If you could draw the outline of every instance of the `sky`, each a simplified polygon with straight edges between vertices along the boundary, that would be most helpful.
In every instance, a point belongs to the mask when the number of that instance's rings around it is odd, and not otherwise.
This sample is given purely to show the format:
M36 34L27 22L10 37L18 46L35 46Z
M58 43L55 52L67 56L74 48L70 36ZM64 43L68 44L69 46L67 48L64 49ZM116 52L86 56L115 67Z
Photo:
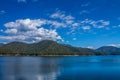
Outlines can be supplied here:
M52 40L57 41L64 44L69 44L73 46L80 47L93 48L97 48L103 46L113 46L120 47L120 0L0 0L0 43L6 43L14 41L19 41L23 42L32 43L38 42L42 40Z

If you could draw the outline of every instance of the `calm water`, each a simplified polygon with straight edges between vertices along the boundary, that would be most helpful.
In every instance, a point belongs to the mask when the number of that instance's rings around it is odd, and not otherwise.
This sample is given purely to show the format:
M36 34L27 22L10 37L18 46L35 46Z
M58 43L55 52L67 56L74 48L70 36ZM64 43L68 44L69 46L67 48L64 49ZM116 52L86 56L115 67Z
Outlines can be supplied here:
M0 80L120 80L120 56L106 56L108 57L102 56L90 56L86 57L0 57Z

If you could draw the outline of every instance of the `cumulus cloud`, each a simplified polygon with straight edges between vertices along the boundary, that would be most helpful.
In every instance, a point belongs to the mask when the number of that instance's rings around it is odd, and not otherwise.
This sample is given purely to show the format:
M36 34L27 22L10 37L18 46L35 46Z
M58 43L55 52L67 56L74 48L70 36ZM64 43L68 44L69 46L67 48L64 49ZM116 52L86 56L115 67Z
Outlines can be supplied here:
M72 32L72 34L83 30L83 31L85 30L87 31L92 29L93 28L99 29L104 28L110 24L110 22L109 21L101 20L95 20L87 19L81 20L77 19L71 15L68 14L68 16L65 12L58 10L57 11L49 16L49 18L45 19L40 19L42 18L36 19L19 19L15 21L11 22L9 22L5 24L4 25L6 29L5 31L1 31L3 32L8 36L0 36L0 39L5 40L11 40L9 41L16 40L20 40L28 42L33 42L40 41L45 39L58 40L63 40L59 34L57 33L57 29L60 28L65 28L69 31L65 33L67 33L71 34ZM75 40L74 38L73 40ZM47 28L44 28L45 27Z
M14 22L9 22L4 25L7 29L5 31L6 34L9 34L6 36L0 36L1 41L2 40L14 41L18 41L33 42L38 42L42 40L63 40L58 34L56 31L57 30L51 30L43 28L42 25L46 24L48 23L44 20L37 19L33 20L29 19L19 19L21 20L17 20Z
M34 20L26 19L19 19L21 20L17 20L14 22L10 22L5 24L4 26L8 28L12 28L19 29L21 31L34 30L38 29L36 28L43 25L47 23L46 22L45 20L38 19Z
M16 34L17 33L17 29L8 29L4 32L6 33L11 34Z

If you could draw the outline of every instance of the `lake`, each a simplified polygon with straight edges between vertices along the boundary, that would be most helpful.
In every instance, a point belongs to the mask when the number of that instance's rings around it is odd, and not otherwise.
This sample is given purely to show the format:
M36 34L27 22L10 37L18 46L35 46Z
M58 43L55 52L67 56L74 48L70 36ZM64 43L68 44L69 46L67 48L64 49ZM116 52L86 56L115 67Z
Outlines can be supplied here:
M67 56L65 57L0 57L0 80L120 80L120 56L71 56L67 57Z

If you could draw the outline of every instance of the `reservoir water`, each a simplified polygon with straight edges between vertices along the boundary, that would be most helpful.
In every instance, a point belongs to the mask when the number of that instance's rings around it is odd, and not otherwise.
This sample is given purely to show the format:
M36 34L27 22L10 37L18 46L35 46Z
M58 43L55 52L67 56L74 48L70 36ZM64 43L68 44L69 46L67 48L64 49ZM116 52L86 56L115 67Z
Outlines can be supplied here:
M120 80L120 56L77 56L79 57L71 56L69 57L65 56L67 57L0 57L0 80Z

